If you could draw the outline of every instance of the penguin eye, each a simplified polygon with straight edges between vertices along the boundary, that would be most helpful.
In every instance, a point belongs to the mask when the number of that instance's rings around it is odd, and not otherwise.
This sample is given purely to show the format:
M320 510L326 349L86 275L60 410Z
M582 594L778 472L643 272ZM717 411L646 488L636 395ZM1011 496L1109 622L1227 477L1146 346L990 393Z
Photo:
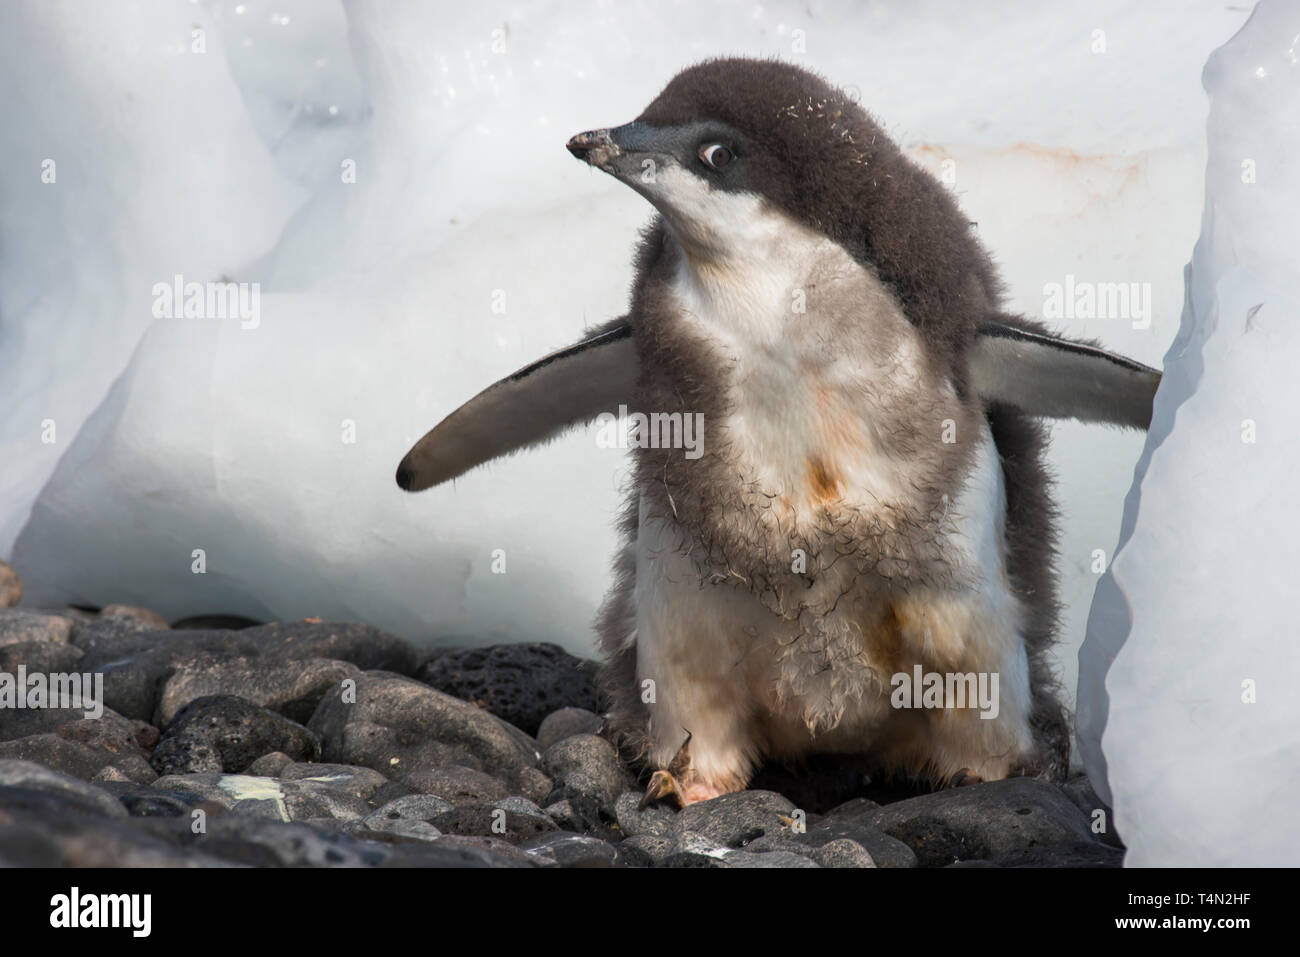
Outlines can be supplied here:
M734 156L731 150L722 144L715 143L702 146L699 151L699 155L702 161L712 169L719 170L731 162Z

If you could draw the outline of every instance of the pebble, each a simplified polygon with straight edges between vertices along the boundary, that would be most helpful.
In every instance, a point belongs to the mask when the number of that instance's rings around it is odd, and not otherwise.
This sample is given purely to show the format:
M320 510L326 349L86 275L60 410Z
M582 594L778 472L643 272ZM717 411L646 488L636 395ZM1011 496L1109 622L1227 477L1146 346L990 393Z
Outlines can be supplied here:
M595 712L597 707L594 677L598 667L595 662L580 659L549 643L519 643L476 648L443 650L421 667L418 674L420 680L445 693L476 704L531 735L536 735L543 719L560 708L573 707Z

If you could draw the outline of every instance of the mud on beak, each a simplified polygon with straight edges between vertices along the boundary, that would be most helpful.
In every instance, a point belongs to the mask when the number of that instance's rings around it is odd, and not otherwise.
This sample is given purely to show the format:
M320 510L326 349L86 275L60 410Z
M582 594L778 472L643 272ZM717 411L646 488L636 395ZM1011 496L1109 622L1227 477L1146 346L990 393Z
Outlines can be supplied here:
M623 155L623 150L612 138L613 129L602 129L579 133L569 140L566 147L574 157L585 162L594 167L608 169L611 161Z

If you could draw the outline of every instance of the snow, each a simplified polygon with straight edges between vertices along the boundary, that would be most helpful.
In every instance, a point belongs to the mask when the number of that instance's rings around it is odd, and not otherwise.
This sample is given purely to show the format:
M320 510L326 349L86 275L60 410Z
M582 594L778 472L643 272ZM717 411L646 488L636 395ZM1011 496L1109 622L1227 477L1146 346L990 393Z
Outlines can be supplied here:
M1300 558L1300 540L1290 495L1300 458L1295 441L1296 357L1300 352L1300 242L1295 215L1300 206L1300 5L1265 0L1242 30L1209 58L1203 78L1210 104L1204 216L1188 277L1188 298L1176 340L1167 354L1153 424L1125 508L1122 544L1096 594L1080 659L1079 735L1090 777L1103 797L1113 801L1116 828L1128 844L1127 866L1293 866L1300 855L1300 824L1288 807L1300 781L1300 757L1295 730L1300 723L1300 664L1290 599Z
M1047 283L1150 282L1151 324L1121 317L1053 319L1054 324L1156 365L1176 331L1184 265L1197 232L1205 159L1202 63L1248 16L1219 2L1097 2L1084 11L1029 2L1002 4L994 17L959 2L562 3L240 3L17 3L0 5L5 98L0 150L32 185L0 192L0 337L0 549L24 575L29 604L139 602L172 616L223 611L263 618L321 617L366 620L422 641L552 640L589 654L593 611L607 586L625 452L600 448L593 429L414 497L394 486L394 466L413 441L476 390L626 308L632 245L651 211L634 193L575 163L562 146L572 132L632 119L680 67L712 54L783 55L853 89L920 163L955 173L954 190L1004 271L1010 308L1042 316ZM1061 561L1067 605L1059 664L1068 687L1096 576L1094 551L1110 556L1141 435L1063 424L1053 431L1064 523ZM259 320L153 318L153 289L174 278L259 283ZM57 184L38 183L44 157L59 159ZM56 442L40 442L44 419L57 422ZM204 30L207 52L193 53L193 29Z

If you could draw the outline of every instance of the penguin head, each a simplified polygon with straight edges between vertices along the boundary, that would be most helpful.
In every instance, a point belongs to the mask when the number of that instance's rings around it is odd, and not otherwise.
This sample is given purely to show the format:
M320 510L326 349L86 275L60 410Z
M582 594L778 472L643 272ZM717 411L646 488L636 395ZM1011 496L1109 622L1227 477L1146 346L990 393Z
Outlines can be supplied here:
M877 158L897 155L896 148L852 98L806 70L776 61L719 58L680 72L634 122L578 134L566 144L573 155L625 182L656 206L690 255L716 259L752 245L753 231L771 227L776 211L839 239L852 240L864 173Z

